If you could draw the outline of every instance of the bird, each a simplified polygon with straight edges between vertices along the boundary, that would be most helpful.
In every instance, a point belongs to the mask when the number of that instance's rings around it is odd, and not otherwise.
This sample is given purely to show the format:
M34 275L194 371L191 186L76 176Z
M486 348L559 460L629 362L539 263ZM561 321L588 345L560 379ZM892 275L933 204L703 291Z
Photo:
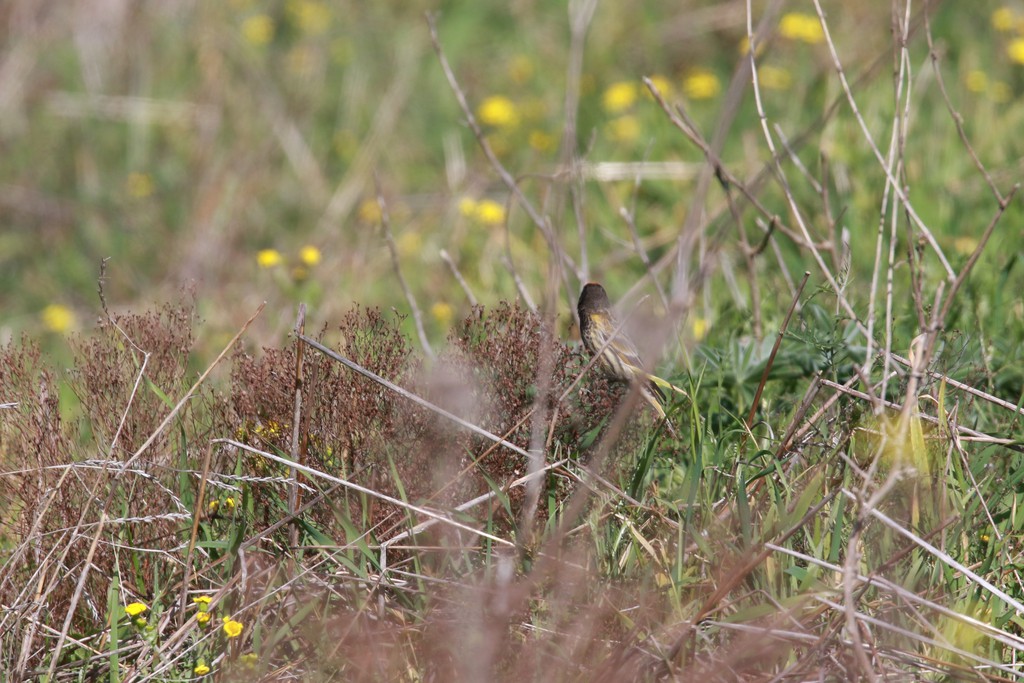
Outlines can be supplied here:
M606 291L600 283L588 282L582 289L577 306L580 323L580 333L584 346L590 355L598 357L598 363L606 375L613 380L639 384L640 394L654 409L662 420L667 416L662 404L666 399L665 390L686 393L667 381L645 371L636 346L621 329L611 310L611 304Z

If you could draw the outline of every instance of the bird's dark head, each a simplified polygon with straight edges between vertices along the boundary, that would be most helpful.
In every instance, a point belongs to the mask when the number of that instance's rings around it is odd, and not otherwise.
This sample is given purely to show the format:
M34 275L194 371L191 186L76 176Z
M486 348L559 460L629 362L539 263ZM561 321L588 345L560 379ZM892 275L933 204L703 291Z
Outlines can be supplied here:
M578 306L581 309L585 307L589 310L602 310L611 309L611 304L607 294L603 286L597 283L591 282L584 286L579 299Z

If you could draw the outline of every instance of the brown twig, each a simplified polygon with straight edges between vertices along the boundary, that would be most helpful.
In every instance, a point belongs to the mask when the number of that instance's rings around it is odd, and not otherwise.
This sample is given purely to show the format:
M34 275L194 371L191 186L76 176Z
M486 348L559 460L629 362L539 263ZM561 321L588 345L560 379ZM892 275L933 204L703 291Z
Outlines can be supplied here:
M467 283L448 252L442 248L439 253L442 259L449 267L454 277L464 292L470 305L474 307L478 305L478 301L469 287Z

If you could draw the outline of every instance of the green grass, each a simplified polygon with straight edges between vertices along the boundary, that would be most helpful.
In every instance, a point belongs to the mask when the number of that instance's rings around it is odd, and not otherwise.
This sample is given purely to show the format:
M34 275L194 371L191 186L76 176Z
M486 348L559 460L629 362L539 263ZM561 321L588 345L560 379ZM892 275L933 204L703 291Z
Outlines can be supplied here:
M913 7L905 54L892 47L906 8L876 2L824 8L853 102L845 94L812 4L781 8L757 51L759 99L745 77L729 100L729 82L745 63L743 4L599 4L581 44L578 100L568 96L574 58L566 6L537 3L347 3L235 1L179 7L134 6L126 14L0 11L13 42L5 62L28 65L0 104L0 311L0 418L0 668L17 680L311 680L1015 680L1023 642L1021 406L1024 397L1019 198L1006 202L1020 178L1024 17L996 4ZM686 391L669 405L670 431L626 391L592 372L573 337L575 297L585 279L602 280L655 369ZM350 360L500 439L466 428L286 336L305 303L306 332ZM487 160L429 39L429 10L450 68L501 168ZM713 141L727 187L710 175L702 141ZM643 75L665 89L668 113L645 91ZM296 351L301 348L302 395L296 420ZM234 347L229 342L265 300L266 306ZM448 252L472 298L440 256ZM966 270L994 219L991 238Z

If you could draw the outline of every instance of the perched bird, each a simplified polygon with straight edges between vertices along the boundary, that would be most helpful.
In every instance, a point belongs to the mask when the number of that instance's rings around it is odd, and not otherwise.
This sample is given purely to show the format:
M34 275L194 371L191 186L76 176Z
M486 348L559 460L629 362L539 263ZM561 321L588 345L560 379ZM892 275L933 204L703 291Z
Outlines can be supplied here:
M611 311L611 305L605 289L599 283L586 283L581 293L577 307L580 323L580 331L583 344L592 356L598 356L598 363L611 379L632 383L639 383L641 395L651 404L661 418L667 416L661 402L666 400L664 389L683 392L668 382L645 371L636 347L620 328Z

